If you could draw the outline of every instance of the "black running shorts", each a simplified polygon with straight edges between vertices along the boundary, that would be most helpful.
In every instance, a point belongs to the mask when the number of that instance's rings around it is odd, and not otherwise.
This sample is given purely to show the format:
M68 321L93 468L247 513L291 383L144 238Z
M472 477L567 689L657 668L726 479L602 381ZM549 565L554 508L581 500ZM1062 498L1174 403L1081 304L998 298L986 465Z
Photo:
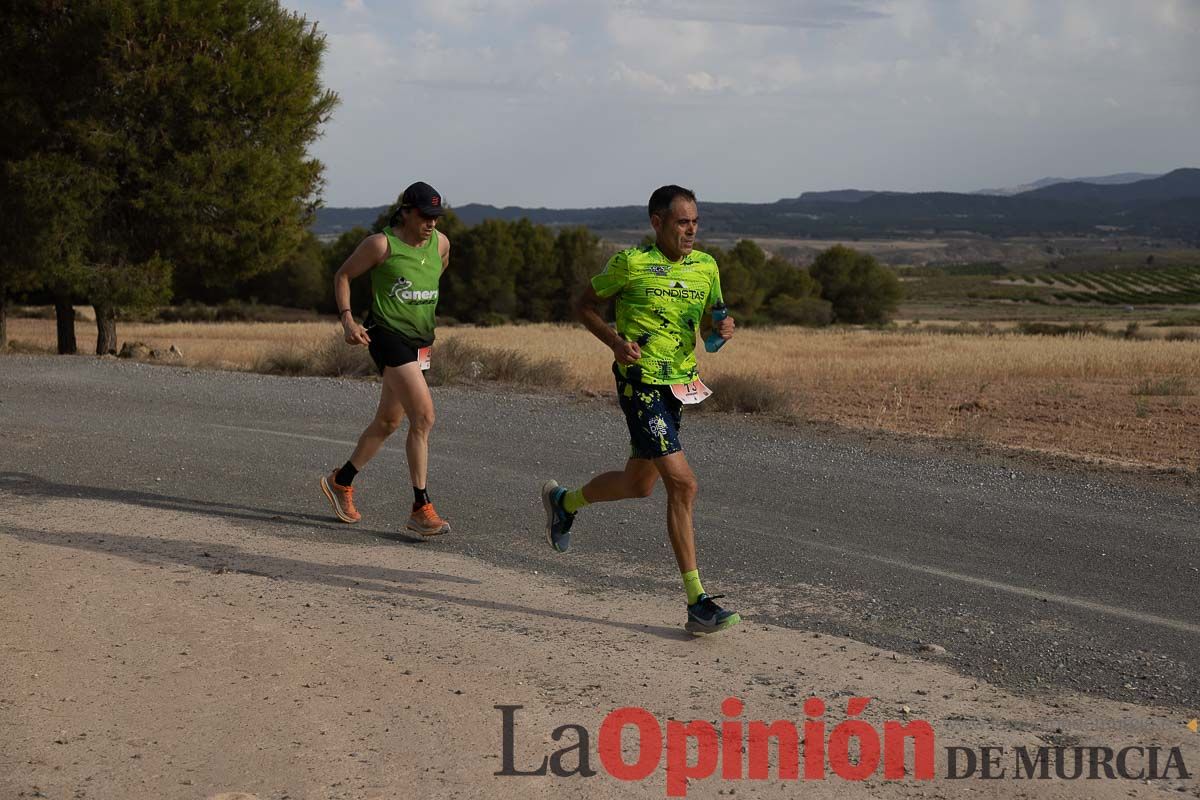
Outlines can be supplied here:
M369 352L381 375L386 367L399 367L418 360L418 350L421 346L414 344L402 336L380 326L376 325L367 329L370 340L368 347Z

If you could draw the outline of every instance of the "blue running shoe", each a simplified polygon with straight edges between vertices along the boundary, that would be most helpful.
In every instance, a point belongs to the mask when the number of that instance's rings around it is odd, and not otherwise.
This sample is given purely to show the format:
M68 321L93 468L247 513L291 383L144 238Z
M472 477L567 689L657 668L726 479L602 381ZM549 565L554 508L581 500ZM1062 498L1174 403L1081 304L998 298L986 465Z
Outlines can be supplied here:
M570 531L576 515L565 511L562 505L562 501L567 491L565 487L560 486L556 481L550 480L543 485L541 495L547 518L546 526L547 540L553 549L559 552L565 552L569 549L570 541Z
M706 635L724 630L740 623L741 619L739 613L721 608L714 600L724 595L709 596L701 593L696 602L687 606L688 620L684 627L686 631L695 635Z

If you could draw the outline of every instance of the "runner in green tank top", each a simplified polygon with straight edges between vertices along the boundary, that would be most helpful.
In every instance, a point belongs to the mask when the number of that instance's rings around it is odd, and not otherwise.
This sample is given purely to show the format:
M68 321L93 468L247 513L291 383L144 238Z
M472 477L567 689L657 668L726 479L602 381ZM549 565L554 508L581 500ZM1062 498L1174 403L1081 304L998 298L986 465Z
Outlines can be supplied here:
M568 550L575 515L589 503L648 497L661 477L667 493L667 530L687 597L686 630L694 634L711 634L738 624L741 616L716 604L715 597L705 593L699 578L693 526L693 508L698 485L678 439L683 405L708 396L698 377L694 350L700 323L707 308L725 309L716 260L694 248L698 222L697 200L691 190L672 185L659 188L651 195L648 211L656 237L654 246L628 249L614 256L574 306L578 317L613 353L618 402L625 415L631 443L631 454L623 470L602 473L572 491L552 480L542 485L547 540L558 553ZM610 298L616 302L616 330L608 325L599 312ZM715 327L722 341L732 338L734 320L725 315Z
M440 251L441 242L444 238L433 228L424 246L412 247L390 226L381 231L387 241L389 256L368 273L372 289L372 301L368 327L378 326L403 337L412 343L423 347L432 345L434 338L435 311L438 300L438 287L443 266Z
M409 186L401 196L399 206L384 231L367 237L334 275L334 291L346 343L367 346L381 374L383 387L376 415L361 435L348 461L319 482L338 519L352 524L362 517L354 505L352 480L381 449L386 439L397 430L405 416L410 420L405 449L415 498L406 527L428 537L450 532L450 525L436 513L427 493L428 440L434 421L434 405L422 370L434 338L435 315L441 274L448 264L450 242L436 230L436 222L445 212L439 193L422 181ZM350 281L368 272L372 291L371 307L363 326L356 322L350 306Z

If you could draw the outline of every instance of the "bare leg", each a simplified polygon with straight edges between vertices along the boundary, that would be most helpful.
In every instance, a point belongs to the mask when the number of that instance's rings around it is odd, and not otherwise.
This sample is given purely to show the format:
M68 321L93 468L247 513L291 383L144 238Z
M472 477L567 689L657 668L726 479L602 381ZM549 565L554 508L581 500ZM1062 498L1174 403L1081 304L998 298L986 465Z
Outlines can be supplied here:
M667 522L668 534L681 574L697 569L693 522L693 508L698 489L697 481L682 451L653 460L653 464L661 475L667 492Z
M409 419L409 428L406 441L406 452L412 486L425 489L427 477L428 439L435 419L431 394L418 365L412 362L399 367L385 367L383 375L383 388L376 416L360 436L350 461L359 471L375 457L385 442L399 427L406 415Z
M651 460L631 458L627 462L623 471L611 471L594 476L582 489L584 497L589 503L612 501L650 496L659 478L659 473Z
M431 394L422 372L416 362L411 362L400 367L385 369L385 381L391 380L393 390L409 420L409 427L406 439L406 452L412 486L416 488L426 488L429 438L435 419L435 413Z
M384 369L382 392L375 417L359 437L356 447L349 460L356 470L362 470L377 454L385 442L399 427L404 417L404 409L393 381L388 381L388 373L396 368L389 368Z

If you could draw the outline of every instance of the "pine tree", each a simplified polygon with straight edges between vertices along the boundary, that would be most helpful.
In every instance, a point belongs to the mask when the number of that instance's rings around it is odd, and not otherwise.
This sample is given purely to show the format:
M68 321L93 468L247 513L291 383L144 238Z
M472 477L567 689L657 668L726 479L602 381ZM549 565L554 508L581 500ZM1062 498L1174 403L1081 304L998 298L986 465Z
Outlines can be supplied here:
M518 318L539 322L549 321L553 318L556 302L563 289L561 279L558 273L554 234L544 225L533 225L526 217L511 226L521 263L516 277L517 287Z
M841 245L837 245L821 252L810 267L810 274L821 285L821 297L831 303L835 321L854 324L886 322L897 307L902 294L902 288L896 275L889 269L879 264L873 256Z
M15 201L42 213L28 239L44 249L30 258L45 265L44 281L85 297L96 307L98 353L115 351L117 309L161 302L170 296L172 283L194 287L228 287L279 266L300 247L321 187L321 164L306 153L337 100L320 86L319 68L325 40L312 23L268 0L17 0L7 21L11 34L0 55L21 146L9 167L9 181L22 188Z

